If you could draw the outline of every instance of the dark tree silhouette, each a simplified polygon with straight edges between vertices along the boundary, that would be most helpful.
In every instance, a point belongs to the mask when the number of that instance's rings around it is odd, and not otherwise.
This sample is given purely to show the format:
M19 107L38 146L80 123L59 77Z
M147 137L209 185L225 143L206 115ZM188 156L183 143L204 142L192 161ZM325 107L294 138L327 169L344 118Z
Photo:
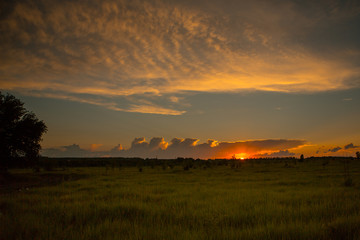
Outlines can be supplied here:
M35 164L39 156L39 152L41 148L40 143L42 136L47 130L47 128L44 122L39 120L34 113L27 111L24 107L24 103L10 94L4 95L0 91L0 171L2 172L6 171L9 166L18 165L19 163L23 166L30 166Z
M304 155L302 154L301 153L300 160L298 161L303 162L304 160Z
M360 152L358 151L357 150L356 155L357 159L360 159Z

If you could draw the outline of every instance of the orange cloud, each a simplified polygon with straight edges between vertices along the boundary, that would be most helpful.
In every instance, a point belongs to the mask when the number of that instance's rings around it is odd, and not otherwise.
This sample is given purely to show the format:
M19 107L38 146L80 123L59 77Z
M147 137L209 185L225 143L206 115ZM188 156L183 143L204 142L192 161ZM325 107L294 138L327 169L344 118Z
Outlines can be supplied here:
M118 144L118 145L114 147L111 151L117 151L115 152L119 151L122 151L123 149L122 145L120 144Z
M101 96L126 96L149 93L156 96L185 91L198 91L205 92L253 90L289 92L314 92L343 89L354 87L349 81L360 78L360 69L352 60L360 56L360 51L351 48L344 51L338 51L332 58L323 53L315 53L308 45L301 45L297 39L310 34L307 28L316 29L317 21L298 11L292 4L284 4L274 7L271 2L244 1L235 13L224 4L210 2L198 7L175 1L171 3L160 1L153 2L105 0L93 5L82 1L44 3L40 5L35 1L18 2L1 22L5 33L2 37L0 65L0 89L17 90L29 95L35 94L30 90L38 90L40 95L51 97L57 96L45 94L47 90L62 91L60 97L105 107L112 110L153 114L182 115L185 111L152 104L140 104L134 103L128 107L120 107L110 102L89 101L80 97L72 97L73 94L91 94ZM179 102L175 96L169 100L175 104ZM322 16L334 20L337 16Z
M129 109L128 109L124 111L130 112L149 113L154 114L173 115L180 115L186 112L184 111L173 110L157 106L145 105L134 105Z

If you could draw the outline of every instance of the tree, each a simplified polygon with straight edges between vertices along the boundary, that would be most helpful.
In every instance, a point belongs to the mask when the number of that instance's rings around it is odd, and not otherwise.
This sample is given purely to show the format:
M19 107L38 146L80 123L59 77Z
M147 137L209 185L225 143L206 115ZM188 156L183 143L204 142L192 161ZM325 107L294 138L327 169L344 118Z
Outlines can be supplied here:
M37 118L35 114L26 110L24 107L24 103L10 94L4 95L0 92L0 171L6 171L9 166L14 165L15 162L20 159L21 166L31 166L38 160L39 152L41 148L40 143L42 136L47 130L45 123Z
M359 161L360 157L360 152L358 151L357 150L356 155L356 156Z
M302 154L301 153L300 160L298 161L303 162L304 160L304 155Z

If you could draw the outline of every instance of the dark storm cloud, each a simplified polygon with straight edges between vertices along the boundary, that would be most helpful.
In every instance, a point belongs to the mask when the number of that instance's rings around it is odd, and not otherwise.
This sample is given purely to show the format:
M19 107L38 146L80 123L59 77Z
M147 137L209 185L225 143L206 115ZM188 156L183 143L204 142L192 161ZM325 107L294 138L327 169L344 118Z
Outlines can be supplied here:
M116 0L92 1L42 1L28 0L24 1L2 1L0 8L0 88L32 95L36 89L41 96L86 102L118 111L179 115L186 113L177 106L176 94L185 91L213 92L252 89L256 90L292 92L323 91L359 87L360 38L359 25L360 1L264 1L260 0L238 1L233 0L219 1L182 1L178 0L166 1ZM155 99L167 94L174 95L172 105ZM122 106L108 97L127 97L128 103ZM89 101L84 94L107 97L104 101ZM133 97L137 95L143 95L143 99Z
M246 153L252 155L254 155L260 152L269 151L271 152L278 151L277 156L293 156L288 150L300 147L304 145L307 142L303 140L272 139L268 140L256 140L237 142L218 142L214 140L209 140L204 143L198 144L199 140L194 138L174 138L168 143L161 137L152 138L148 143L144 137L134 138L129 149L123 149L120 144L109 151L94 151L81 149L78 145L65 146L58 149L44 149L42 153L45 156L56 156L60 157L69 156L102 156L133 157L152 158L156 157L161 158L166 158L189 157L206 159L211 158L228 158L237 153ZM275 153L266 156L274 156L277 154Z

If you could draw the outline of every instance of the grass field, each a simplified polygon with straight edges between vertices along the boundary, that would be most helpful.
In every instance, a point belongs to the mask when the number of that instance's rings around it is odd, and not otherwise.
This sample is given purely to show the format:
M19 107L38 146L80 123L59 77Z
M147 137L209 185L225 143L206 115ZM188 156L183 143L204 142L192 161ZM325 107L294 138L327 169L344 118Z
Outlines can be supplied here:
M326 164L321 161L307 161L289 165L283 162L259 163L243 163L239 169L232 169L228 166L220 166L204 169L200 168L184 171L180 166L170 169L144 167L142 173L135 167L126 167L114 170L102 168L72 168L48 172L33 173L29 170L11 170L12 180L2 184L0 199L0 239L164 239L360 239L360 161L352 160L349 164L349 174L353 184L344 184L344 164L338 160L333 160Z

